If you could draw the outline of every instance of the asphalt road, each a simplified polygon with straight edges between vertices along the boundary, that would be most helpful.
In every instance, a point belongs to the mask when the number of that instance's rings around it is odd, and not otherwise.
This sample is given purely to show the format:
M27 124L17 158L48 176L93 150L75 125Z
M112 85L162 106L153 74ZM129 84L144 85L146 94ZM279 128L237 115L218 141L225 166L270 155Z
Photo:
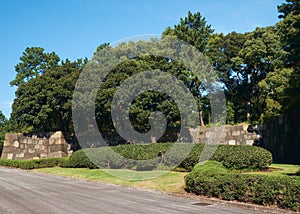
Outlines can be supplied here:
M193 205L202 201L199 201L177 197L157 192L145 191L132 188L125 188L119 186L85 181L33 172L29 172L15 169L0 168L0 213L20 213L25 214L29 213L36 214L59 213L116 213L121 214L144 213L162 213L166 214L173 213L191 213L220 214L225 213L238 214L259 213L257 212L218 204L214 204L203 206Z

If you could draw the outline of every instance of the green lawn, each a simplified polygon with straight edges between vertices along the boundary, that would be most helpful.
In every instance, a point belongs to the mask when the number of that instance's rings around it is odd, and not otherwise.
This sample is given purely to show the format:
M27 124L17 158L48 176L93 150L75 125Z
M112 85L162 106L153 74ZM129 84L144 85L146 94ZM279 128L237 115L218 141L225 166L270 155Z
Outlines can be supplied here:
M176 172L156 171L142 172L130 170L120 169L101 170L97 169L67 168L60 168L57 167L53 168L47 168L35 169L34 171L63 176L71 177L81 179L97 181L102 182L122 185L127 186L157 190L165 192L178 193L182 194L185 193L184 188L185 187L184 178L187 174L186 172ZM245 173L258 174L264 174L272 176L286 176L295 175L300 169L299 165L272 164L268 171L252 172L247 172Z
M188 173L182 172L175 172L157 171L141 172L129 170L117 169L112 169L108 171L105 171L97 169L68 168L60 168L56 167L54 168L47 168L35 169L34 171L64 176L76 178L96 181L108 183L117 184L136 187L140 188L144 188L174 193L184 193L184 186L185 188L184 178ZM152 177L152 179L143 180L143 179Z
M300 165L296 165L280 164L272 164L267 171L253 172L248 172L246 173L253 174L262 174L274 176L293 176L300 175L299 173L300 169Z

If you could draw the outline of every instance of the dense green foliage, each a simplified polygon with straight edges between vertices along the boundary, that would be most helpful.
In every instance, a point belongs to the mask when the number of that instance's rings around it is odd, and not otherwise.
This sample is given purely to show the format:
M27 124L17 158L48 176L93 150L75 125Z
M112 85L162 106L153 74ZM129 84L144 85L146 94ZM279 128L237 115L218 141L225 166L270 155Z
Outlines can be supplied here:
M10 167L23 169L27 170L39 168L56 167L56 166L63 167L71 167L69 163L69 158L45 158L47 159L28 160L14 160L4 159L0 159L0 166Z
M220 80L224 85L227 104L227 123L233 124L247 121L254 123L268 122L300 105L299 46L300 42L299 31L300 27L299 0L289 0L278 7L281 20L274 26L258 28L251 32L242 34L242 33L231 32L226 35L214 33L213 29L199 12L195 13L188 12L187 17L181 18L179 23L173 27L167 27L162 36L174 36L194 46L201 52L208 56L211 63L217 72ZM54 131L58 130L72 132L73 128L71 111L72 96L76 81L88 60L77 60L73 62L60 60L56 53L46 53L43 48L38 47L27 48L20 58L20 62L15 66L16 76L10 85L17 86L16 97L12 106L11 123L15 132L35 132ZM200 113L199 125L210 122L210 104L206 94L203 90L202 80L195 77L192 72L179 63L162 57L148 56L129 59L113 69L100 89L96 101L96 117L99 129L103 131L113 131L114 127L111 119L111 104L112 98L120 84L129 77L142 71L159 69L175 76L184 82L198 102ZM166 95L158 92L148 91L135 98L130 110L130 119L134 128L141 133L146 132L150 129L149 118L152 112L157 111L163 112L168 121L168 127L180 126L180 114L176 105L172 99ZM97 52L110 45L106 43L99 46Z
M96 168L97 166L101 168L132 168L136 166L136 160L151 160L149 161L142 162L145 166L150 163L149 168L155 168L159 162L158 155L161 151L163 155L163 160L162 164L166 166L173 166L177 163L180 163L179 167L190 171L199 161L200 156L203 151L204 145L202 144L198 144L194 145L189 155L185 159L183 152L188 145L186 144L176 144L179 146L170 153L166 153L166 151L170 150L174 144L170 143L164 144L134 145L125 145L114 147L91 148L77 151L70 156L70 164L75 167L79 167ZM217 148L211 159L221 162L226 167L232 169L266 169L272 162L272 157L271 153L264 149L258 147L244 146L230 146L222 145ZM179 162L183 159L185 160L181 163ZM216 147L210 147L213 149Z
M2 152L3 146L5 135L5 133L9 132L11 129L10 125L10 121L8 120L7 119L4 114L0 111L0 157Z
M42 59L32 59L30 56L31 52L36 50L35 48L26 50L21 58L22 62L17 65L17 68L25 64L34 63L29 67L34 70L43 68L40 75L29 75L30 79L26 77L24 81L19 83L16 93L16 97L13 104L11 118L15 125L15 131L23 132L40 132L61 131L68 132L73 131L72 127L71 112L73 93L76 81L84 64L83 60L78 60L74 62L70 62L69 60L64 61L63 60L59 66L57 62L49 65L40 64ZM17 73L16 81L21 75L23 78L23 73L17 69L18 75ZM47 63L47 58L43 59L43 63ZM41 58L49 55L47 54L42 54ZM36 49L40 51L43 49ZM35 54L38 55L39 52Z
M125 80L133 75L143 72L143 71L159 69L160 71L167 72L177 77L189 87L191 84L191 78L189 77L189 73L186 68L176 61L169 62L167 58L150 56L144 56L142 57L138 57L134 59L128 60L120 64L108 74L105 81L101 86L100 90L98 91L96 103L96 117L99 129L102 131L111 131L115 129L111 116L111 104L114 96L118 88ZM129 114L132 125L136 130L143 133L150 129L149 118L152 112L158 111L163 112L166 117L168 127L176 127L180 125L180 114L178 108L169 95L160 92L152 91L147 91L138 95L133 101L130 107ZM154 79L152 84L156 84Z
M230 172L221 164L217 162L209 162L203 165L199 164L194 167L193 171L188 174L186 178L186 190L194 193L198 195L204 195L210 197L214 197L226 200L235 200L243 202L253 203L263 205L276 205L281 208L290 209L296 211L300 211L300 181L299 177L291 177L260 175L243 174Z
M245 146L236 146L220 145L216 151L213 155L211 159L222 163L226 167L230 169L250 169L248 168L257 169L261 169L259 170L266 169L272 162L272 154L268 151L259 147ZM199 161L199 157L202 151L203 147L202 145L196 145L189 156L182 162L181 166L189 170L191 170Z

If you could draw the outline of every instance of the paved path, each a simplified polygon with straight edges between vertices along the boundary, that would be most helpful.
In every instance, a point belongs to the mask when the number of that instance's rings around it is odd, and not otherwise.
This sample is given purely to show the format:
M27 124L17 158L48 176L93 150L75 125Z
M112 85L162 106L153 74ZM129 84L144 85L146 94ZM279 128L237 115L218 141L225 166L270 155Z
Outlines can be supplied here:
M29 172L15 169L0 168L0 213L20 213L25 214L30 213L34 214L61 213L116 213L121 214L144 213L162 213L166 214L173 213L191 213L220 214L225 213L238 214L259 213L256 212L218 204L214 204L206 206L193 205L202 201L199 201L172 196L156 192L138 190L131 188L125 188L115 185L104 184L79 180L33 172Z

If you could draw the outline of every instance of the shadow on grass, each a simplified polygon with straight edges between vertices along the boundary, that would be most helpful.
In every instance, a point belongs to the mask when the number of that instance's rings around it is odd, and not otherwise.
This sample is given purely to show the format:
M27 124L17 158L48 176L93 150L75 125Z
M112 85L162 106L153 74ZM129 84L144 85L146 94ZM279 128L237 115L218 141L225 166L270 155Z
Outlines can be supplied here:
M288 176L300 176L300 169L295 173L287 173Z

